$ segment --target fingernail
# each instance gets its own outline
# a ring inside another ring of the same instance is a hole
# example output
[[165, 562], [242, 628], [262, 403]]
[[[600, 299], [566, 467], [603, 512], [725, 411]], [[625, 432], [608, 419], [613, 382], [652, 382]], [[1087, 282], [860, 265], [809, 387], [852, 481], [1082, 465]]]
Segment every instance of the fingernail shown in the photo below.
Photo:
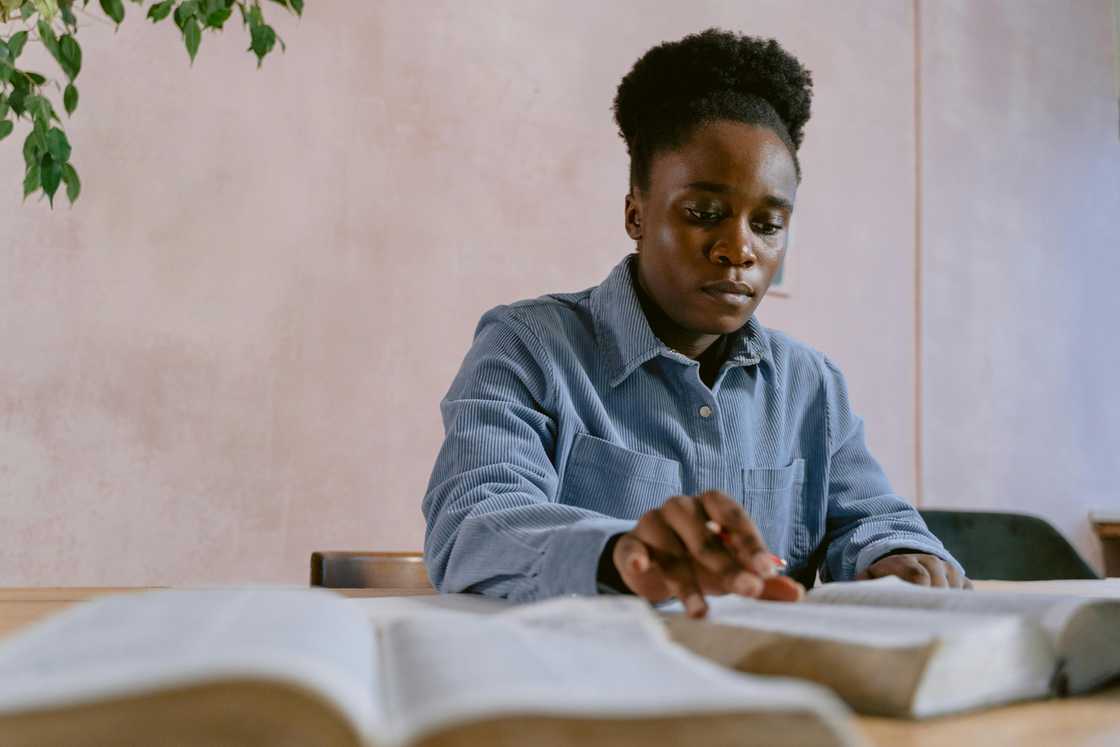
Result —
[[752, 559], [752, 564], [758, 575], [767, 578], [774, 576], [776, 572], [775, 564], [770, 553], [761, 552], [755, 554]]

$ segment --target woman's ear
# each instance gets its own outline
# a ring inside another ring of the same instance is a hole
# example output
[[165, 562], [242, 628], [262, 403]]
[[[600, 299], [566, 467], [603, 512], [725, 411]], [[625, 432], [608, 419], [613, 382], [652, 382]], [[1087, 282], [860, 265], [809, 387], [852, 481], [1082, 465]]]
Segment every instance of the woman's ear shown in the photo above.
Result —
[[642, 237], [642, 205], [640, 199], [636, 197], [633, 189], [626, 195], [625, 202], [625, 224], [626, 232], [632, 240], [639, 241]]

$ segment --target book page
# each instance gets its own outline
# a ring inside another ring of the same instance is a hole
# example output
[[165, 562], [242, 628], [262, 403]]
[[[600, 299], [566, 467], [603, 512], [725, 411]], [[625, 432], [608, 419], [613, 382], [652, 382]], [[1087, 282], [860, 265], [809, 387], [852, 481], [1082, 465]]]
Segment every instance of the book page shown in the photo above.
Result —
[[995, 614], [1015, 614], [1034, 621], [1047, 631], [1053, 641], [1057, 644], [1068, 621], [1081, 609], [1087, 606], [1105, 606], [1120, 605], [1120, 601], [1077, 596], [1036, 593], [1022, 594], [1004, 591], [970, 591], [924, 587], [911, 584], [893, 576], [869, 581], [827, 583], [810, 591], [806, 599], [808, 603], [878, 606], [959, 612], [984, 615]]
[[[969, 632], [981, 627], [1005, 624], [1009, 615], [995, 616], [953, 611], [931, 616], [926, 610], [858, 605], [829, 605], [764, 601], [731, 595], [708, 598], [709, 612], [706, 618], [710, 622], [749, 627], [756, 630], [779, 632], [808, 638], [834, 640], [881, 647], [921, 647], [941, 638]], [[679, 616], [684, 614], [683, 604], [675, 602], [661, 609], [666, 616]]]
[[830, 687], [861, 713], [922, 717], [998, 702], [1045, 694], [1056, 663], [1051, 645], [1042, 635], [1016, 615], [985, 615], [885, 607], [769, 602], [728, 595], [709, 599], [709, 615], [703, 620], [688, 619], [678, 603], [663, 610], [674, 640], [703, 656], [740, 671], [801, 677]]
[[357, 597], [348, 599], [348, 603], [376, 624], [382, 624], [398, 618], [420, 615], [447, 613], [469, 613], [481, 615], [491, 615], [515, 608], [517, 604], [507, 600], [470, 593], [451, 593], [447, 594], [414, 595], [393, 597]]
[[1072, 596], [1096, 598], [1120, 598], [1120, 577], [1099, 579], [1052, 580], [1034, 581], [1006, 581], [990, 580], [974, 581], [976, 589], [984, 592], [997, 591], [1019, 593], [1038, 593], [1062, 596]]
[[821, 604], [880, 606], [992, 615], [1014, 614], [1032, 622], [1044, 632], [1056, 653], [1061, 668], [1053, 685], [1055, 692], [1084, 692], [1120, 675], [1120, 598], [1036, 593], [1018, 593], [1011, 591], [967, 591], [921, 587], [891, 577], [872, 581], [827, 584], [810, 592], [806, 601]]
[[267, 589], [171, 590], [105, 597], [79, 604], [9, 639], [0, 648], [0, 714], [39, 707], [60, 707], [224, 679], [242, 677], [290, 682], [315, 691], [332, 700], [359, 733], [366, 734], [381, 716], [375, 711], [380, 699], [375, 691], [374, 651], [369, 622], [334, 593], [305, 589]]
[[807, 720], [824, 721], [843, 744], [853, 739], [842, 705], [823, 688], [788, 680], [751, 678], [721, 669], [669, 643], [666, 632], [648, 606], [634, 598], [602, 597], [551, 600], [488, 616], [443, 614], [393, 620], [381, 629], [383, 680], [391, 684], [386, 703], [398, 740], [406, 741], [462, 721], [473, 721], [490, 716], [528, 714], [568, 717], [668, 717], [678, 714], [743, 712], [802, 713]]

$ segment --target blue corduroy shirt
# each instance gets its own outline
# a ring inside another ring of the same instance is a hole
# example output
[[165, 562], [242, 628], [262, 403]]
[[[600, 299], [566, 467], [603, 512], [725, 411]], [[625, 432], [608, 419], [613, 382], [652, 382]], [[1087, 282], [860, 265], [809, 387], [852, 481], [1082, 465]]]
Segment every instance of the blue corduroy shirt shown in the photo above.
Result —
[[825, 355], [752, 319], [728, 340], [726, 358], [711, 389], [701, 381], [699, 363], [669, 348], [655, 336], [642, 310], [631, 278], [632, 254], [618, 264], [601, 285], [579, 293], [555, 294], [498, 307], [482, 316], [470, 349], [441, 406], [445, 435], [422, 506], [427, 522], [425, 557], [431, 580], [444, 592], [471, 591], [518, 600], [596, 593], [599, 556], [611, 536], [632, 529], [640, 516], [675, 495], [720, 489], [742, 504], [773, 552], [788, 560], [788, 574], [809, 586], [819, 571], [824, 580], [848, 580], [887, 553], [908, 547], [956, 563], [908, 503], [893, 493], [885, 474], [866, 446], [862, 421], [851, 409], [843, 375]]

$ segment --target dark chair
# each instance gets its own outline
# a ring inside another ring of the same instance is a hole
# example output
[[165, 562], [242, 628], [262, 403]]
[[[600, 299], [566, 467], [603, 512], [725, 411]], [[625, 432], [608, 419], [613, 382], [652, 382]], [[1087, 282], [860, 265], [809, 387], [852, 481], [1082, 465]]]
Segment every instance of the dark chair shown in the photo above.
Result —
[[318, 551], [311, 554], [310, 585], [330, 588], [355, 588], [407, 590], [433, 590], [423, 560], [422, 552], [367, 552], [345, 551]]
[[1016, 513], [922, 509], [920, 513], [932, 533], [940, 539], [950, 553], [960, 561], [970, 578], [981, 580], [1001, 580], [1024, 581], [1064, 579], [1093, 579], [1099, 577], [1060, 532], [1044, 519], [1031, 515]]

